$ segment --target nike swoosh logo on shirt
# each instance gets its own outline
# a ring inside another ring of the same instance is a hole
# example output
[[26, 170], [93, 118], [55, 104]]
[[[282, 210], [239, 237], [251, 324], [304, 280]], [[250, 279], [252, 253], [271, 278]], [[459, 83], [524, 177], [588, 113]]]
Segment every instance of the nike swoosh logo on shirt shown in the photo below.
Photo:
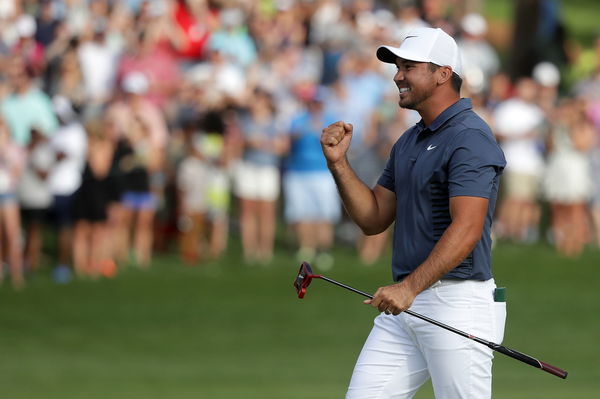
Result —
[[427, 151], [429, 151], [434, 149], [438, 146], [429, 145], [427, 148]]

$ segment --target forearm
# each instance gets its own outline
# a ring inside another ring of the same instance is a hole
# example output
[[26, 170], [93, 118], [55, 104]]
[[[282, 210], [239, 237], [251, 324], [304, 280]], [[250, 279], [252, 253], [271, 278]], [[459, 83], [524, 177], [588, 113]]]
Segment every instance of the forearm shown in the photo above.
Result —
[[481, 230], [477, 227], [470, 224], [460, 223], [451, 223], [447, 229], [424, 262], [408, 276], [401, 283], [404, 287], [412, 292], [415, 296], [439, 280], [462, 262], [473, 250], [481, 235]]
[[349, 215], [352, 219], [361, 229], [367, 235], [377, 234], [385, 230], [390, 224], [385, 218], [373, 190], [362, 182], [351, 167], [347, 159], [343, 159], [335, 164], [327, 164], [330, 170], [338, 188], [344, 206]]
[[345, 207], [350, 216], [366, 235], [373, 235], [382, 232], [393, 222], [395, 215], [396, 198], [394, 193], [378, 185], [371, 189], [362, 182], [353, 171], [347, 159], [347, 152], [350, 146], [353, 129], [352, 125], [339, 121], [323, 129], [321, 140], [322, 149], [329, 168], [335, 180]]

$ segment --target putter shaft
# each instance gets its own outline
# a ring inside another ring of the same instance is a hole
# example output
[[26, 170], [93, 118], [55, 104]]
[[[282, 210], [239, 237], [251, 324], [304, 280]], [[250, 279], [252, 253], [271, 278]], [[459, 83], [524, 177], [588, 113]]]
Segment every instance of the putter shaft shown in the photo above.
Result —
[[[563, 379], [567, 378], [568, 372], [559, 368], [546, 363], [526, 354], [486, 340], [460, 330], [433, 319], [410, 310], [404, 310], [405, 313], [447, 330], [484, 345], [493, 350], [542, 370]], [[322, 275], [313, 275], [309, 274], [308, 277], [321, 279], [368, 298], [372, 300], [373, 296], [367, 293]]]

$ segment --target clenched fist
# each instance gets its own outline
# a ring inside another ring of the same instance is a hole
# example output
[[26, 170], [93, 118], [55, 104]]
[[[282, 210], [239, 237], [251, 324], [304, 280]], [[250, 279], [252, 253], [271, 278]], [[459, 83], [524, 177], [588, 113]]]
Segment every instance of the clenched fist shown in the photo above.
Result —
[[321, 141], [320, 139], [323, 152], [328, 164], [334, 164], [346, 158], [345, 157], [351, 141], [353, 131], [353, 127], [351, 124], [339, 121], [332, 124], [322, 130]]

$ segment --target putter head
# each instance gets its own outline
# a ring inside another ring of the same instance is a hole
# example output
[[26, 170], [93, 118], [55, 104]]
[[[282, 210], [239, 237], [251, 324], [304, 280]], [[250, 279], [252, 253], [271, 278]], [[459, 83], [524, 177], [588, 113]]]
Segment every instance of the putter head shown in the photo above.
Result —
[[301, 300], [304, 296], [307, 288], [310, 284], [312, 280], [313, 276], [312, 268], [308, 262], [302, 262], [296, 278], [294, 282], [294, 286], [296, 289], [298, 296]]

